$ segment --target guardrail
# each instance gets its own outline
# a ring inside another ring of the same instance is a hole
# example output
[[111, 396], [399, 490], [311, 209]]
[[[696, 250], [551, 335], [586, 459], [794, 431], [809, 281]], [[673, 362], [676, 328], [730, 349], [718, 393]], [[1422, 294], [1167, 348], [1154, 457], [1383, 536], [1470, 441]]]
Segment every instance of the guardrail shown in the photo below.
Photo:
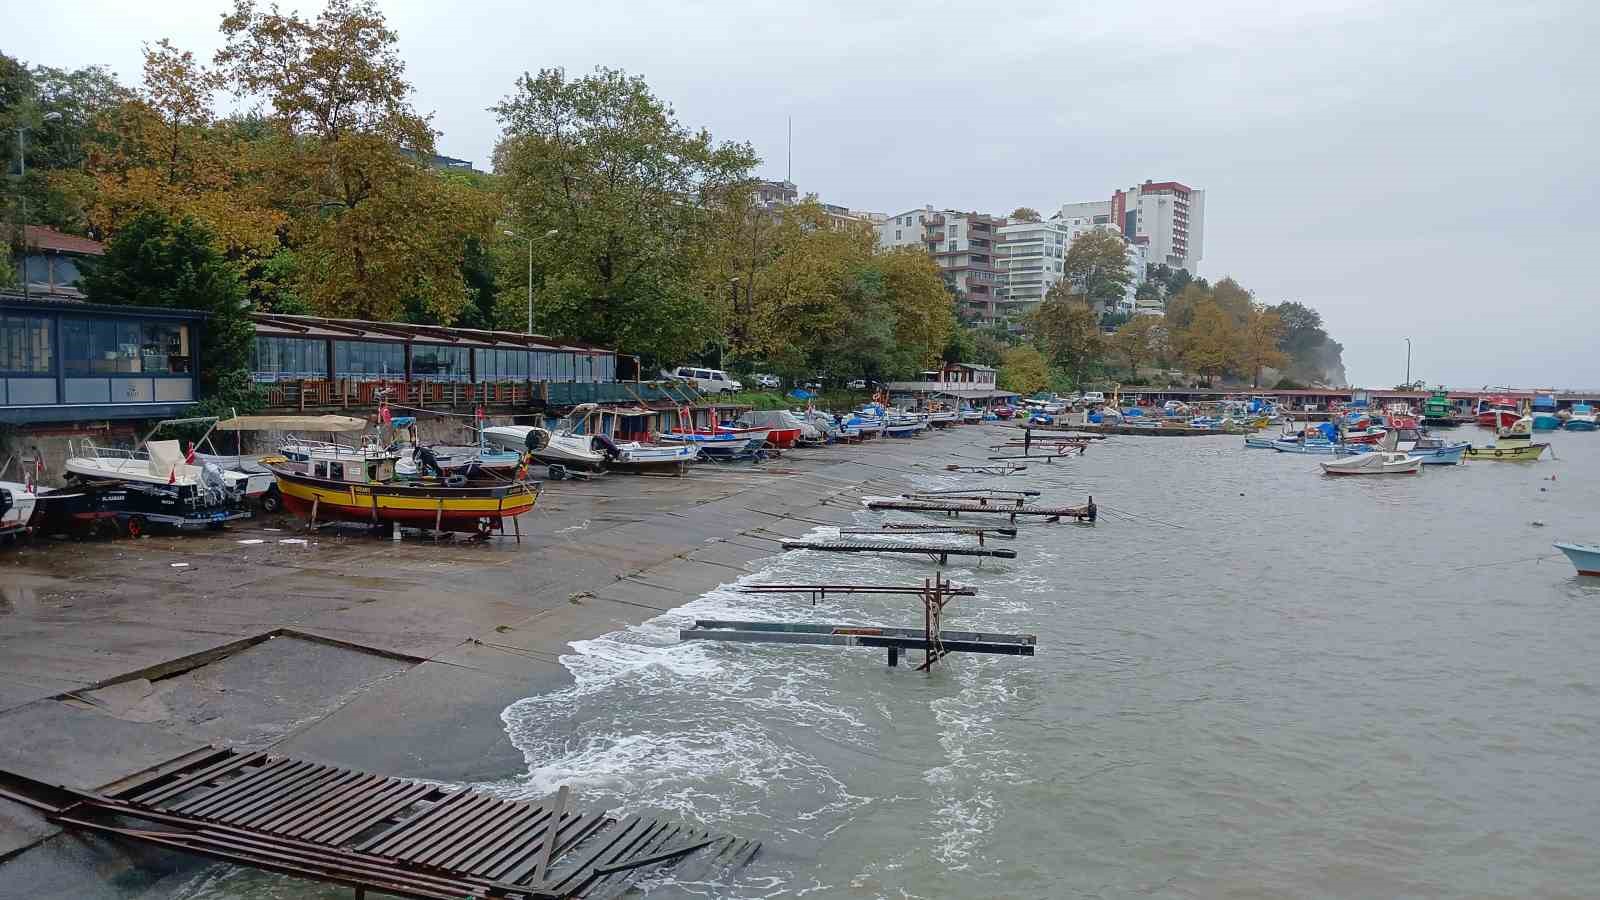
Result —
[[350, 379], [295, 379], [262, 384], [269, 409], [298, 411], [374, 407], [383, 399], [394, 405], [421, 408], [446, 408], [565, 407], [585, 403], [622, 403], [665, 402], [677, 405], [701, 405], [705, 399], [686, 384], [635, 382], [559, 382], [545, 381], [493, 382], [357, 381]]

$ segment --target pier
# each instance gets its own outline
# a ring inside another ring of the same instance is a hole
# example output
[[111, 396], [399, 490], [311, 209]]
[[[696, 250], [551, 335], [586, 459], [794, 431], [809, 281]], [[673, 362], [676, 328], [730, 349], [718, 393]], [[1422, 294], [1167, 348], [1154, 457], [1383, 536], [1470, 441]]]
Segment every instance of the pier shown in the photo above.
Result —
[[1091, 496], [1086, 505], [1078, 507], [997, 506], [974, 502], [875, 498], [864, 501], [868, 509], [925, 512], [942, 512], [951, 517], [958, 517], [962, 512], [1007, 515], [1014, 524], [1019, 516], [1043, 517], [1048, 521], [1054, 522], [1064, 518], [1072, 518], [1082, 521], [1095, 522], [1097, 518], [1097, 509]]
[[962, 545], [926, 545], [880, 542], [850, 541], [796, 541], [783, 541], [784, 550], [809, 550], [827, 552], [862, 553], [892, 553], [926, 555], [937, 560], [940, 565], [946, 564], [950, 556], [967, 557], [987, 557], [1014, 559], [1018, 555], [1014, 549], [992, 549]]

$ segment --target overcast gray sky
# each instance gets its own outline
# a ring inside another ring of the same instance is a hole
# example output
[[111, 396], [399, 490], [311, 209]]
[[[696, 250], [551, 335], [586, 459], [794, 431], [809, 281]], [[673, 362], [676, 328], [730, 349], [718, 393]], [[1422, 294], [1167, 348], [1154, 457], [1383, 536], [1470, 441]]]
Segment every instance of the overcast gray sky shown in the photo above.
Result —
[[[925, 204], [993, 212], [1095, 199], [1144, 179], [1180, 181], [1207, 191], [1203, 276], [1231, 275], [1269, 302], [1295, 298], [1320, 309], [1356, 384], [1388, 387], [1405, 377], [1405, 336], [1413, 338], [1412, 376], [1462, 387], [1502, 384], [1600, 388], [1593, 263], [1600, 233], [1599, 64], [1590, 44], [1600, 30], [1600, 11], [1584, 2], [1328, 2], [1149, 0], [1125, 3], [640, 2], [565, 4], [485, 0], [462, 4], [393, 0], [383, 5], [399, 34], [420, 109], [434, 111], [441, 152], [486, 165], [498, 130], [488, 108], [523, 70], [560, 65], [575, 73], [603, 64], [641, 74], [688, 124], [756, 144], [769, 177], [785, 174], [785, 118], [794, 117], [794, 181], [830, 202], [889, 214]], [[221, 0], [164, 3], [3, 1], [0, 49], [32, 62], [68, 67], [104, 62], [132, 84], [139, 77], [139, 41], [167, 37], [208, 57], [217, 45]], [[282, 6], [312, 13], [320, 3], [283, 0]]]

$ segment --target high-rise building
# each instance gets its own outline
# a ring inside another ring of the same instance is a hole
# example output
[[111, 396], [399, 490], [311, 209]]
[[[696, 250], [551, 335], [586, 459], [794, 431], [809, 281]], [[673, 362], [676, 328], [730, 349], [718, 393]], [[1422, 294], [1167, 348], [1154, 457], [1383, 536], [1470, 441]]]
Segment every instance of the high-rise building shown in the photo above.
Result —
[[1110, 219], [1129, 240], [1146, 246], [1148, 264], [1164, 264], [1173, 268], [1182, 268], [1196, 276], [1203, 253], [1204, 192], [1177, 182], [1147, 182], [1114, 192], [1110, 204]]
[[1072, 228], [1054, 217], [1046, 222], [1013, 221], [998, 230], [1001, 240], [996, 253], [996, 297], [999, 316], [1009, 319], [1016, 319], [1032, 310], [1057, 282], [1062, 280], [1066, 252], [1075, 233]]
[[961, 299], [962, 316], [988, 322], [996, 319], [995, 292], [995, 246], [1005, 219], [976, 213], [950, 210], [936, 211], [931, 205], [889, 217], [875, 225], [879, 246], [887, 248], [920, 246], [928, 251], [940, 268], [946, 283]]

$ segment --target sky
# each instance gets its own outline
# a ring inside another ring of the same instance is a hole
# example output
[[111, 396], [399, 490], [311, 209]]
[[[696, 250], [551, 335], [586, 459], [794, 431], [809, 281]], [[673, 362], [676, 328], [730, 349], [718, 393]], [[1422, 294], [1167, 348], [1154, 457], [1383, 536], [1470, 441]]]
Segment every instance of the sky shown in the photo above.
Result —
[[[488, 108], [511, 91], [520, 73], [561, 66], [573, 76], [603, 65], [642, 75], [687, 125], [756, 146], [767, 178], [786, 175], [786, 124], [793, 119], [793, 181], [830, 203], [891, 214], [925, 205], [1002, 214], [1025, 204], [1047, 213], [1065, 202], [1107, 199], [1115, 188], [1172, 179], [1206, 191], [1202, 277], [1233, 277], [1265, 301], [1298, 300], [1319, 309], [1356, 385], [1391, 386], [1406, 378], [1406, 337], [1411, 338], [1411, 377], [1462, 388], [1496, 385], [1600, 388], [1600, 330], [1591, 265], [1600, 243], [1600, 58], [1586, 45], [1600, 30], [1600, 5], [1581, 2], [1316, 2], [1312, 0], [1142, 0], [1136, 3], [1060, 3], [688, 2], [535, 3], [489, 0], [465, 4], [393, 0], [381, 4], [399, 37], [420, 110], [433, 112], [440, 152], [487, 166], [499, 128]], [[130, 84], [138, 81], [141, 43], [165, 37], [208, 58], [218, 45], [222, 0], [148, 4], [84, 0], [34, 5], [2, 0], [0, 50], [30, 62], [66, 67], [105, 63]], [[279, 0], [285, 9], [318, 10], [318, 0]]]

